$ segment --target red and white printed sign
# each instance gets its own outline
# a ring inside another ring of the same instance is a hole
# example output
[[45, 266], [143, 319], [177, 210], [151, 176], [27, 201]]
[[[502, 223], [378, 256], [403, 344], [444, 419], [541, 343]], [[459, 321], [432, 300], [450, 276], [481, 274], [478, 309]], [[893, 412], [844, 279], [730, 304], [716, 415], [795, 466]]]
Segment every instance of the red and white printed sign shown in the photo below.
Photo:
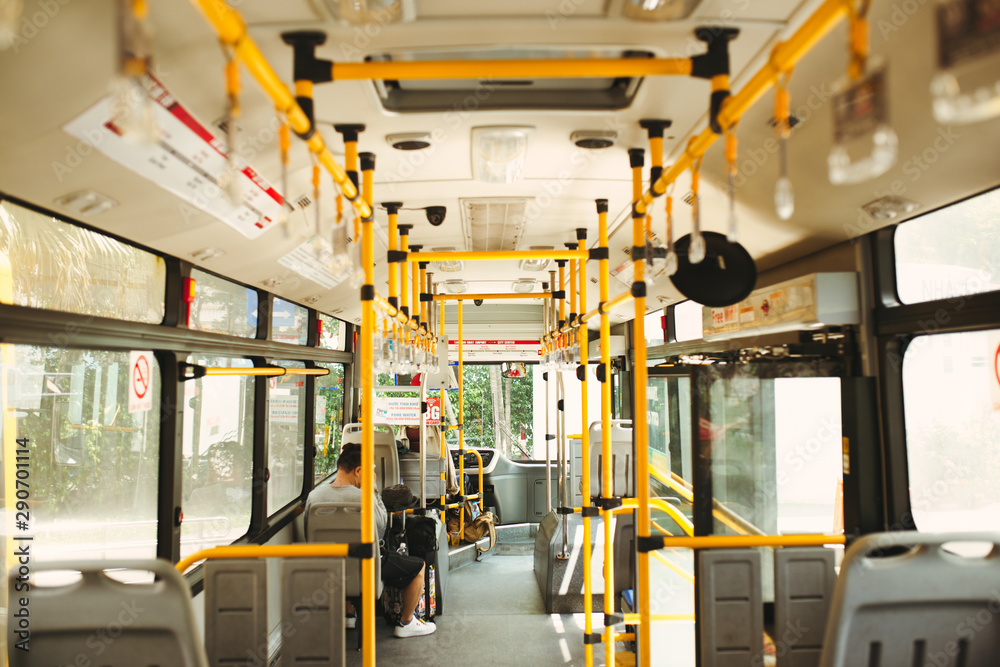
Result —
[[227, 149], [224, 142], [217, 138], [188, 111], [155, 77], [147, 76], [144, 83], [153, 108], [160, 135], [156, 143], [144, 144], [128, 141], [114, 122], [114, 96], [108, 96], [63, 127], [64, 131], [81, 140], [89, 153], [87, 144], [136, 173], [144, 177], [189, 203], [181, 205], [180, 212], [184, 217], [198, 209], [226, 223], [248, 238], [255, 239], [277, 222], [284, 204], [281, 194], [248, 164], [240, 161], [238, 175], [241, 199], [236, 205], [231, 201], [224, 185], [229, 176]]
[[[540, 343], [536, 340], [465, 340], [463, 346], [463, 362], [504, 361], [538, 361], [541, 354]], [[457, 340], [449, 340], [449, 359], [454, 361], [458, 359], [458, 345]]]
[[426, 402], [428, 406], [428, 410], [425, 423], [428, 425], [439, 425], [441, 422], [441, 402], [439, 397], [427, 397]]
[[152, 351], [131, 351], [129, 361], [129, 391], [128, 412], [131, 413], [148, 411], [152, 409], [153, 377], [154, 359]]

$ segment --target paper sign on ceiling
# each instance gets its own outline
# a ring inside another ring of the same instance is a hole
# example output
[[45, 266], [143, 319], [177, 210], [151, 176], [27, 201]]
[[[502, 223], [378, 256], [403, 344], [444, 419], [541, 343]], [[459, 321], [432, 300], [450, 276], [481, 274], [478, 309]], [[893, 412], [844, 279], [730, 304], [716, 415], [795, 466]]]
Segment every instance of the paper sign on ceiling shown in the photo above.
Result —
[[238, 174], [242, 202], [234, 206], [222, 184], [228, 179], [226, 146], [200, 123], [153, 76], [147, 76], [144, 82], [153, 107], [160, 136], [154, 144], [142, 144], [126, 140], [114, 122], [114, 96], [108, 96], [63, 127], [64, 131], [91, 145], [105, 155], [181, 198], [196, 208], [226, 223], [252, 240], [277, 223], [283, 204], [283, 197], [250, 166], [240, 162], [241, 168]]

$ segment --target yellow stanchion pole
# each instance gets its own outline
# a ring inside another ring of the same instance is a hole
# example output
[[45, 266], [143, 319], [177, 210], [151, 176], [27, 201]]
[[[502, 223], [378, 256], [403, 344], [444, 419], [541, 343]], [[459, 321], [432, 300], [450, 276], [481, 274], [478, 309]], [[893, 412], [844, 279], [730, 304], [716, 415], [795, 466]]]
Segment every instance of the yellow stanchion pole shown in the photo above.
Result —
[[[365, 593], [362, 597], [362, 642], [364, 667], [374, 667], [376, 661], [375, 650], [375, 582], [374, 559], [379, 557], [374, 527], [374, 453], [373, 337], [375, 332], [374, 285], [374, 243], [373, 216], [369, 215], [362, 220], [362, 259], [365, 281], [361, 289], [362, 313], [361, 352], [362, 423], [361, 530], [363, 543], [371, 546], [371, 557], [362, 560], [362, 580]], [[373, 202], [373, 174], [375, 163], [375, 154], [366, 153], [362, 156], [363, 188], [364, 198], [370, 208]]]
[[[399, 302], [397, 294], [398, 276], [398, 266], [395, 255], [398, 250], [398, 210], [402, 206], [402, 202], [390, 202], [382, 204], [388, 211], [388, 251], [387, 255], [389, 303], [398, 310]], [[399, 328], [395, 320], [392, 325], [394, 345], [399, 345]]]
[[[465, 493], [464, 458], [464, 418], [463, 345], [464, 332], [463, 327], [463, 300], [458, 300], [457, 305], [457, 318], [458, 334], [457, 338], [458, 352], [457, 378], [458, 384], [459, 405], [458, 414], [459, 424], [458, 436], [460, 456], [459, 461], [459, 475], [460, 495], [464, 497]], [[465, 506], [464, 501], [460, 508], [460, 531], [464, 540], [465, 513], [464, 510]]]
[[[633, 373], [634, 382], [633, 395], [633, 435], [635, 442], [635, 454], [638, 504], [637, 511], [637, 542], [650, 535], [649, 481], [647, 408], [647, 359], [644, 328], [646, 286], [644, 280], [646, 261], [644, 257], [634, 259], [634, 280], [632, 288], [634, 308], [633, 331], [634, 350]], [[650, 662], [649, 553], [640, 551], [638, 555], [637, 578], [639, 617], [639, 665], [649, 666]], [[644, 215], [633, 206], [633, 256], [637, 255], [637, 249], [645, 247], [645, 232]], [[633, 170], [634, 202], [642, 197], [642, 154], [640, 150], [632, 164]]]
[[[585, 370], [581, 384], [581, 459], [582, 507], [589, 507], [591, 503], [590, 472], [590, 458], [587, 367], [588, 363], [588, 335], [586, 326], [578, 322], [577, 338], [580, 349], [581, 364]], [[583, 520], [584, 611], [585, 636], [589, 639], [585, 646], [585, 667], [593, 667], [593, 646], [589, 641], [593, 631], [593, 618], [592, 579], [591, 517], [584, 512]], [[586, 312], [587, 300], [587, 278], [586, 263], [581, 261], [579, 272], [579, 312]], [[586, 250], [586, 228], [577, 228], [578, 249]], [[607, 200], [597, 200], [597, 209], [599, 216], [603, 216], [606, 226]]]
[[[613, 487], [612, 466], [611, 401], [610, 363], [610, 322], [607, 310], [600, 306], [600, 355], [599, 379], [603, 378], [601, 385], [602, 461], [602, 483], [601, 496], [605, 499], [611, 498]], [[614, 602], [613, 537], [611, 527], [613, 513], [611, 509], [603, 509], [601, 513], [605, 544], [604, 563], [604, 614], [609, 615], [614, 613]], [[608, 245], [606, 199], [604, 205], [598, 204], [599, 218], [599, 240], [598, 245], [601, 256], [599, 262], [599, 284], [600, 304], [604, 304], [609, 298], [609, 263], [606, 252]], [[614, 626], [606, 625], [604, 633], [605, 665], [614, 665]]]
[[[401, 262], [399, 268], [399, 279], [400, 311], [408, 318], [410, 318], [408, 281], [409, 274], [407, 262]], [[409, 250], [409, 241], [408, 234], [413, 225], [396, 225], [400, 235], [400, 248], [402, 252], [408, 254]], [[400, 340], [395, 341], [398, 346], [406, 346], [410, 338], [408, 328], [404, 328], [400, 334]], [[399, 347], [399, 354], [403, 354], [403, 347]]]
[[[440, 305], [440, 316], [438, 334], [445, 337], [445, 356], [447, 355], [448, 343], [447, 336], [445, 332], [446, 305], [443, 301]], [[446, 460], [445, 470], [441, 474], [442, 480], [445, 480], [444, 488], [440, 500], [442, 508], [441, 517], [443, 522], [447, 523], [446, 512], [444, 508], [446, 504], [447, 486], [446, 472], [448, 468]], [[451, 456], [443, 432], [440, 439], [441, 457]], [[442, 414], [442, 424], [444, 423], [445, 401], [445, 389], [439, 389], [439, 398]], [[442, 362], [447, 361], [443, 357]]]

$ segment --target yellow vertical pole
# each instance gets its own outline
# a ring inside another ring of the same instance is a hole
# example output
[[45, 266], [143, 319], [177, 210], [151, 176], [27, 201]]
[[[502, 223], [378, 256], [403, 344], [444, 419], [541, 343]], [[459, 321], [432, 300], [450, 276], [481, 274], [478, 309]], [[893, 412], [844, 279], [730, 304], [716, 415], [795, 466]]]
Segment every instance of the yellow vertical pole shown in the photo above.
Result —
[[[419, 313], [420, 321], [424, 322], [429, 334], [431, 333], [430, 306], [432, 302], [421, 300], [419, 307]], [[427, 262], [418, 262], [419, 272], [419, 284], [422, 289], [426, 289], [426, 294], [430, 296], [430, 288], [428, 281], [426, 270], [427, 266]]]
[[[379, 553], [374, 528], [374, 485], [373, 426], [373, 337], [376, 325], [374, 303], [375, 292], [373, 271], [374, 245], [373, 214], [362, 220], [362, 259], [365, 277], [365, 282], [361, 289], [362, 313], [361, 350], [362, 415], [362, 476], [361, 483], [362, 543], [372, 546], [371, 558], [362, 559], [362, 573], [363, 589], [366, 593], [362, 598], [362, 642], [364, 667], [375, 667], [375, 599], [374, 558], [379, 558]], [[373, 173], [376, 155], [369, 153], [362, 154], [363, 196], [370, 207], [373, 202]]]
[[[463, 302], [460, 298], [457, 302], [457, 340], [458, 352], [457, 379], [458, 383], [459, 407], [458, 413], [459, 425], [458, 437], [460, 457], [459, 462], [459, 481], [460, 488], [459, 495], [464, 498], [465, 494], [464, 459], [464, 403], [463, 362], [464, 333], [463, 326]], [[462, 537], [464, 537], [465, 515], [465, 504], [463, 501], [460, 510], [460, 522]]]
[[[387, 202], [382, 205], [388, 210], [388, 251], [387, 255], [388, 277], [388, 300], [393, 307], [399, 308], [399, 300], [397, 294], [398, 268], [395, 255], [398, 250], [398, 210], [403, 204], [399, 202]], [[398, 328], [397, 320], [393, 320], [392, 328], [394, 335], [394, 346], [399, 344]]]
[[[410, 261], [412, 298], [411, 313], [411, 318], [416, 321], [419, 327], [420, 321], [420, 305], [419, 296], [421, 285], [419, 278], [419, 270], [417, 261]], [[415, 365], [415, 357], [417, 348], [421, 346], [420, 336], [415, 333], [413, 337], [414, 345], [413, 353], [414, 357], [413, 362]], [[423, 246], [415, 245], [411, 245], [410, 250], [414, 252], [418, 251]]]
[[[408, 278], [409, 274], [407, 262], [402, 262], [399, 268], [401, 310], [408, 318], [410, 314], [409, 309], [409, 299]], [[413, 225], [407, 225], [397, 225], [400, 235], [400, 248], [403, 253], [409, 253], [409, 243], [408, 234]], [[409, 339], [410, 335], [410, 330], [408, 326], [401, 326], [400, 340], [397, 340], [397, 345], [405, 345]]]
[[[648, 452], [648, 431], [646, 419], [647, 403], [647, 357], [644, 328], [646, 286], [644, 281], [645, 258], [637, 258], [634, 262], [634, 280], [632, 290], [634, 301], [633, 335], [634, 347], [633, 375], [634, 381], [633, 395], [634, 399], [633, 434], [636, 449], [635, 454], [638, 500], [637, 541], [650, 536]], [[637, 581], [640, 620], [639, 629], [639, 665], [648, 666], [650, 662], [649, 553], [639, 551], [638, 556]], [[645, 233], [644, 216], [633, 207], [633, 248], [645, 247]], [[633, 157], [634, 202], [642, 198], [642, 156], [640, 151], [637, 162]]]
[[[447, 357], [448, 343], [447, 336], [445, 333], [445, 316], [446, 302], [442, 301], [437, 304], [440, 309], [440, 316], [438, 334], [440, 336], [445, 336], [445, 357]], [[447, 461], [445, 467], [441, 474], [441, 478], [446, 482], [440, 500], [442, 509], [441, 516], [443, 522], [447, 523], [446, 511], [443, 509], [446, 503], [447, 485], [446, 472], [448, 468]], [[441, 457], [450, 456], [446, 440], [442, 431], [440, 440], [441, 452]], [[439, 389], [439, 398], [442, 415], [442, 424], [444, 419], [445, 403], [445, 389]], [[446, 358], [442, 358], [439, 360], [446, 363]], [[444, 370], [447, 371], [447, 365]]]
[[[613, 488], [612, 469], [610, 351], [610, 323], [609, 316], [604, 307], [609, 299], [609, 264], [605, 250], [608, 246], [607, 223], [607, 207], [606, 200], [598, 200], [599, 222], [599, 240], [598, 245], [601, 253], [599, 265], [600, 321], [600, 342], [601, 358], [598, 377], [603, 379], [601, 384], [602, 482], [601, 497], [606, 499], [611, 497]], [[612, 509], [603, 509], [601, 513], [604, 532], [604, 599], [603, 606], [605, 615], [614, 614], [614, 585], [613, 538], [611, 524], [613, 518]], [[603, 639], [606, 665], [614, 665], [614, 626], [606, 625]]]
[[[580, 348], [581, 364], [585, 370], [581, 384], [581, 461], [582, 507], [591, 507], [589, 422], [588, 409], [588, 384], [586, 370], [588, 362], [588, 330], [586, 324], [580, 324], [576, 334]], [[589, 638], [585, 646], [585, 667], [593, 667], [593, 645], [588, 641], [593, 632], [592, 566], [591, 527], [591, 516], [583, 512], [583, 548], [585, 637]], [[587, 278], [586, 261], [581, 261], [579, 265], [579, 313], [587, 313]], [[586, 228], [577, 228], [578, 247], [581, 251], [586, 249]], [[606, 222], [607, 200], [597, 200], [598, 211], [601, 215], [603, 201], [603, 214]]]

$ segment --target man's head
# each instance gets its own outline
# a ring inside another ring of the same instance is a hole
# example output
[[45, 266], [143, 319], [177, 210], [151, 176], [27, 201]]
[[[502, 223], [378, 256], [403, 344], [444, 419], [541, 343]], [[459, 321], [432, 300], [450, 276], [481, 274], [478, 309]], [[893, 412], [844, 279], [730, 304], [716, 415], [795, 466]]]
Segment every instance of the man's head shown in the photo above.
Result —
[[343, 446], [337, 462], [338, 477], [347, 481], [360, 489], [361, 479], [360, 473], [361, 463], [361, 448], [359, 444], [355, 443], [348, 443]]

